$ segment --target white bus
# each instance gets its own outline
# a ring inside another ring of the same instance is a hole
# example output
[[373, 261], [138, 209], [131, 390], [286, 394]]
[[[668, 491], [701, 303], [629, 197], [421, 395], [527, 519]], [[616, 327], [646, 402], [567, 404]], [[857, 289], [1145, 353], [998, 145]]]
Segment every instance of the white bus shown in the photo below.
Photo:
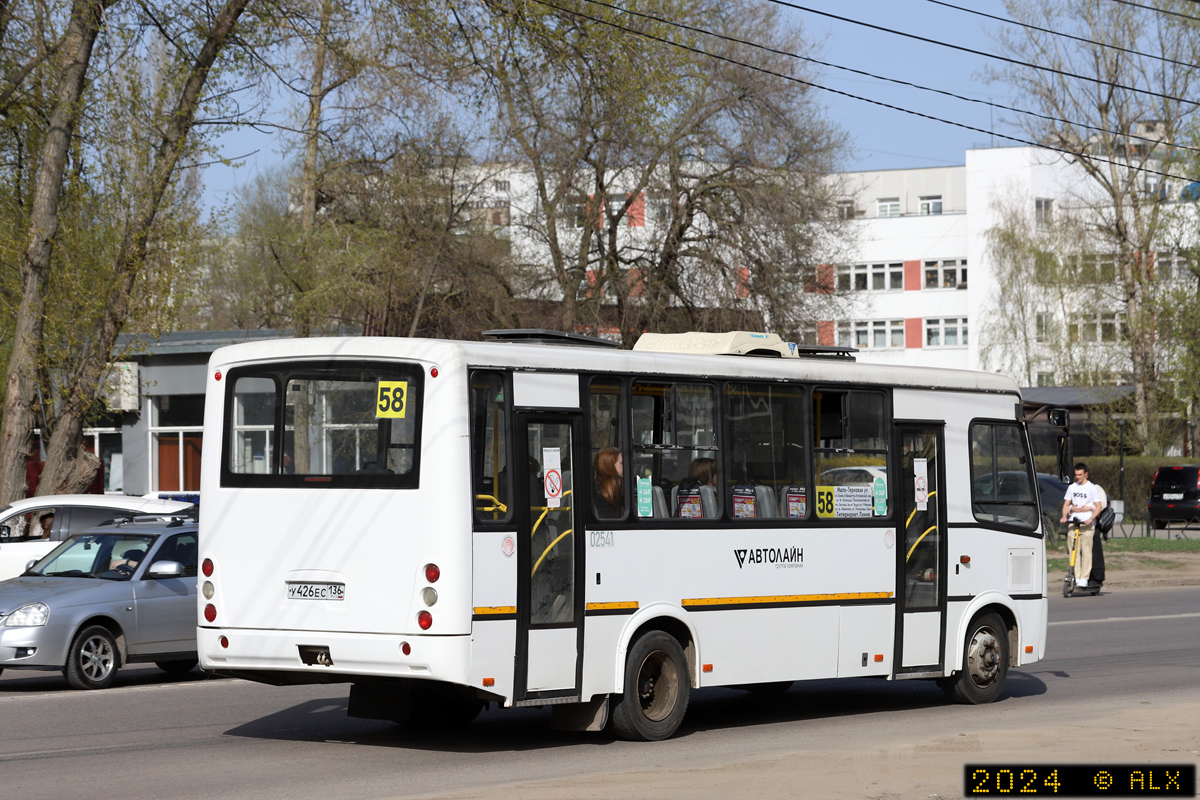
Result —
[[1045, 556], [1034, 470], [1017, 385], [988, 373], [858, 364], [847, 349], [796, 347], [764, 333], [645, 335], [632, 352], [577, 335], [512, 330], [482, 342], [376, 338], [281, 340], [231, 346], [214, 352], [207, 375], [198, 648], [203, 669], [271, 684], [350, 683], [350, 715], [436, 725], [469, 722], [483, 706], [552, 706], [557, 727], [596, 730], [609, 723], [623, 739], [668, 738], [682, 722], [692, 688], [721, 686], [780, 692], [797, 680], [839, 678], [936, 679], [957, 702], [988, 703], [1000, 694], [1009, 668], [1041, 659], [1048, 629]]

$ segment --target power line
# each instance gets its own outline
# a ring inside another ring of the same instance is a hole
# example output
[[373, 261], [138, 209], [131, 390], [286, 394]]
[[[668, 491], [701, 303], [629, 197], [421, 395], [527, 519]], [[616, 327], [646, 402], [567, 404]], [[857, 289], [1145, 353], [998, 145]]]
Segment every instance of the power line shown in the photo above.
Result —
[[836, 64], [770, 47], [757, 43], [729, 36], [649, 14], [622, 8], [600, 0], [584, 0], [590, 4], [600, 6], [616, 11], [738, 44], [756, 48], [773, 54], [786, 56], [822, 66], [941, 95], [966, 102], [984, 105], [992, 108], [1026, 115], [1056, 123], [1065, 123], [1083, 129], [1115, 136], [1121, 136], [1171, 148], [1200, 153], [1200, 148], [1184, 145], [1163, 143], [1156, 139], [1131, 133], [1126, 134], [1086, 123], [1063, 119], [1038, 112], [1018, 108], [988, 100], [983, 100], [932, 87]]
[[[786, 75], [761, 67], [670, 40], [583, 13], [577, 10], [565, 8], [547, 0], [532, 0], [539, 4], [587, 20], [703, 56], [772, 76], [784, 80], [881, 107], [986, 135], [995, 136], [1018, 144], [1052, 151], [1077, 159], [1083, 158], [1080, 154], [1052, 145], [1042, 144], [1006, 134], [989, 131], [963, 123], [950, 120], [820, 85], [797, 77]], [[1192, 179], [1153, 169], [1096, 156], [1087, 156], [1091, 161], [1120, 167], [1189, 183]]]
[[1098, 78], [1086, 76], [1051, 67], [1033, 64], [1005, 56], [933, 39], [818, 10], [781, 0], [767, 0], [772, 3], [797, 10], [845, 22], [878, 31], [931, 44], [1009, 63], [1025, 68], [1030, 68], [1048, 72], [1065, 77], [1102, 84], [1108, 87], [1124, 90], [1194, 106], [1200, 106], [1200, 102], [1122, 84], [1105, 81]]
[[1056, 31], [1009, 18], [999, 16], [952, 4], [943, 0], [926, 0], [933, 4], [1007, 24], [1018, 26], [1031, 30], [1056, 36], [1145, 58], [1153, 59], [1178, 66], [1194, 69], [1200, 69], [1200, 65], [1183, 62], [1163, 56], [1153, 55], [1117, 45], [1098, 42], [1091, 39], [1060, 31]]

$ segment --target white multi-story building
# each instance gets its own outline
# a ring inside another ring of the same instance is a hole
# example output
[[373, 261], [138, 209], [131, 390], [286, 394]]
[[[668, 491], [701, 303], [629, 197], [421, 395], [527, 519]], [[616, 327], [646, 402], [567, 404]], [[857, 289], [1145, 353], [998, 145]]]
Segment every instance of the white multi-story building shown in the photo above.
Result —
[[[1097, 190], [1082, 170], [1057, 153], [1033, 147], [968, 149], [963, 166], [858, 172], [841, 175], [849, 196], [838, 208], [843, 215], [859, 221], [858, 255], [850, 263], [836, 267], [836, 291], [850, 295], [851, 307], [848, 318], [820, 323], [819, 343], [857, 346], [859, 361], [897, 363], [975, 369], [1003, 370], [1006, 359], [983, 355], [980, 333], [996, 318], [1000, 287], [989, 250], [989, 232], [999, 224], [1004, 208], [1024, 209], [1033, 229], [1049, 224], [1056, 214], [1101, 202]], [[1112, 309], [1093, 308], [1094, 324], [1059, 319], [1063, 310], [1049, 308], [1035, 315], [1037, 347], [1059, 347], [1072, 342], [1107, 344], [1119, 338], [1120, 314]], [[1056, 382], [1050, 372], [1035, 375], [1010, 375], [1019, 381]], [[1053, 321], [1067, 334], [1053, 343], [1043, 335]], [[1153, 255], [1166, 266], [1167, 253]], [[1005, 346], [993, 336], [991, 346]], [[1162, 191], [1156, 183], [1146, 191]]]

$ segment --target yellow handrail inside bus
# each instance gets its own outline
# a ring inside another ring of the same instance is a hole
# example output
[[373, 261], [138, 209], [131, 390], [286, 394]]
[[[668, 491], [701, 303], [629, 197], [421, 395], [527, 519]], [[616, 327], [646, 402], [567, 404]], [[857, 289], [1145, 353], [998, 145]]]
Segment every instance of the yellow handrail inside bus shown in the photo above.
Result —
[[531, 572], [531, 576], [536, 573], [537, 570], [542, 562], [548, 554], [563, 538], [572, 533], [572, 529], [567, 529], [547, 546], [535, 564]]
[[[552, 507], [546, 506], [530, 506], [531, 511], [536, 511], [540, 509], [542, 513], [531, 527], [531, 538], [533, 537], [537, 529], [540, 524], [550, 511]], [[561, 506], [553, 510], [557, 511], [571, 511], [571, 506]], [[572, 492], [568, 490], [561, 494], [564, 498]]]
[[[914, 507], [914, 508], [907, 520], [906, 519], [905, 530], [910, 525], [913, 518], [918, 509]], [[930, 492], [927, 496], [927, 498], [931, 498], [937, 495], [936, 489], [934, 492]]]
[[914, 543], [906, 555], [906, 563], [910, 559], [912, 554], [921, 541], [931, 532], [937, 528], [936, 524], [929, 527]]
[[506, 505], [496, 497], [491, 495], [480, 494], [475, 496], [475, 500], [491, 500], [494, 505], [485, 507], [477, 507], [477, 511], [489, 512], [498, 511], [506, 514], [508, 509]]

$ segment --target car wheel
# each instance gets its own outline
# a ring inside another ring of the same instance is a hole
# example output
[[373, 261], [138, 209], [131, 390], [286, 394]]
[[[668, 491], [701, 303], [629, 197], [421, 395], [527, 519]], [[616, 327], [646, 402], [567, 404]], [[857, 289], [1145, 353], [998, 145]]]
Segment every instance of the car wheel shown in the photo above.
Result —
[[628, 651], [624, 680], [624, 693], [617, 698], [612, 713], [613, 729], [620, 738], [633, 741], [659, 741], [670, 737], [677, 730], [685, 715], [689, 699], [690, 683], [686, 658], [681, 647], [674, 637], [662, 631], [651, 631], [637, 640]]
[[72, 688], [83, 690], [101, 689], [106, 688], [113, 683], [119, 666], [119, 653], [115, 639], [108, 629], [98, 625], [94, 625], [84, 629], [77, 634], [68, 651], [67, 663], [62, 672]]
[[187, 673], [194, 669], [198, 663], [198, 659], [184, 659], [180, 660], [164, 661], [155, 662], [157, 667], [169, 675], [182, 675]]
[[1009, 662], [1007, 626], [997, 614], [991, 613], [978, 617], [972, 621], [965, 643], [962, 669], [954, 675], [940, 680], [939, 684], [952, 701], [963, 704], [983, 704], [992, 702], [998, 697], [1006, 681]]

